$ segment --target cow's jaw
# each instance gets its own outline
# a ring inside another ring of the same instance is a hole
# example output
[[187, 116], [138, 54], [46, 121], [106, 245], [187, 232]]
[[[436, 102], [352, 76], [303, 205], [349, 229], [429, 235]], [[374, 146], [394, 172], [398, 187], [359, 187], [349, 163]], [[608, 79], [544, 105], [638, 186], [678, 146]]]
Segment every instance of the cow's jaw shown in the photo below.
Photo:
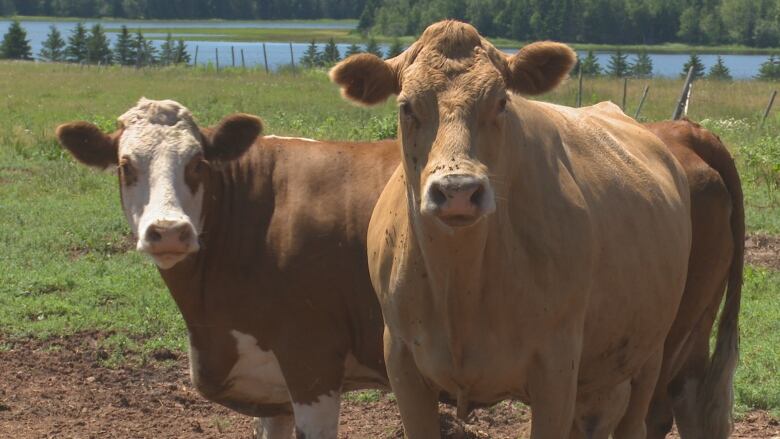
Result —
[[201, 220], [203, 204], [203, 184], [193, 184], [193, 180], [187, 178], [188, 166], [202, 154], [202, 147], [197, 129], [186, 109], [172, 103], [162, 102], [141, 101], [138, 106], [129, 111], [119, 119], [124, 128], [119, 147], [120, 174], [124, 163], [131, 167], [133, 175], [130, 179], [122, 178], [120, 183], [123, 210], [137, 240], [137, 250], [149, 255], [160, 269], [169, 269], [200, 248], [198, 237], [201, 230]]

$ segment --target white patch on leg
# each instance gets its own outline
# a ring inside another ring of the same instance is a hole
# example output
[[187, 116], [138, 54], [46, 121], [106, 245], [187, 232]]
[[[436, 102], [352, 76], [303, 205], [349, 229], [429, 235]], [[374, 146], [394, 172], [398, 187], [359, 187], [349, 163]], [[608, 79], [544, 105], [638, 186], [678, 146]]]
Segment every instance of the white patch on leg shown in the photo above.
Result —
[[306, 439], [337, 439], [340, 402], [340, 393], [335, 391], [324, 395], [320, 395], [315, 402], [308, 404], [293, 403], [293, 409], [295, 416], [296, 429], [299, 434], [303, 434]]
[[231, 334], [236, 339], [237, 345], [238, 359], [229, 373], [225, 383], [230, 389], [224, 394], [232, 399], [247, 401], [254, 403], [285, 403], [290, 401], [287, 386], [277, 359], [273, 352], [263, 350], [258, 346], [256, 337], [232, 329]]

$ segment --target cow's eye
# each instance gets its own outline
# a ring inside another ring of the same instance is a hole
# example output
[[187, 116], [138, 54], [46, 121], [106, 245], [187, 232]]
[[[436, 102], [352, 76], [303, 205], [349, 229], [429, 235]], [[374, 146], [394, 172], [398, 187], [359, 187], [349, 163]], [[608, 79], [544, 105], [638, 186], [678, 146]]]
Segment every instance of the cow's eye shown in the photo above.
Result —
[[400, 105], [401, 114], [405, 117], [408, 118], [412, 118], [414, 117], [414, 113], [411, 104], [408, 102], [402, 102]]
[[498, 112], [501, 113], [505, 112], [506, 110], [507, 102], [507, 98], [501, 98], [498, 103]]
[[123, 157], [120, 161], [118, 166], [120, 178], [122, 182], [125, 186], [129, 186], [134, 184], [137, 180], [137, 172], [131, 161], [128, 157]]

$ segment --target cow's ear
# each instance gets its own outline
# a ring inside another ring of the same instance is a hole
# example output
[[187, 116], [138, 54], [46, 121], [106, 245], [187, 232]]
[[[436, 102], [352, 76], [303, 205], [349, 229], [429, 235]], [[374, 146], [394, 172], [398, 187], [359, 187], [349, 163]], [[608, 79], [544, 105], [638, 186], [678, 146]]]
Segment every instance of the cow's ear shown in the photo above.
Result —
[[56, 130], [56, 135], [59, 143], [69, 151], [77, 160], [86, 165], [103, 169], [118, 163], [118, 140], [120, 131], [110, 135], [105, 133], [98, 127], [88, 122], [79, 121], [60, 125]]
[[400, 85], [396, 74], [393, 65], [372, 54], [360, 53], [349, 57], [339, 63], [330, 70], [330, 79], [341, 87], [342, 95], [349, 100], [366, 105], [373, 105], [383, 102], [392, 94], [397, 94], [400, 90]]
[[538, 95], [552, 90], [564, 80], [576, 62], [576, 54], [569, 46], [559, 43], [546, 41], [544, 42], [536, 42], [523, 47], [519, 52], [507, 59], [508, 69], [506, 81], [509, 89], [520, 94], [531, 95]]
[[216, 127], [201, 129], [204, 143], [204, 155], [206, 160], [211, 161], [228, 161], [233, 160], [241, 156], [255, 141], [262, 131], [262, 122], [258, 117], [246, 114], [234, 114], [224, 118]]

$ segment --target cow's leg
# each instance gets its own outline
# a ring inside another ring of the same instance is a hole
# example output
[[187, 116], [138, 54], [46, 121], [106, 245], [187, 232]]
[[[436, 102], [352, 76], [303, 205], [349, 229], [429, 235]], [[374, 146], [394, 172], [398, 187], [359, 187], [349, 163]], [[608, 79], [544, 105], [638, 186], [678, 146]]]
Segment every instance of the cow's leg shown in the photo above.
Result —
[[313, 401], [299, 402], [293, 401], [293, 409], [295, 417], [295, 423], [296, 439], [336, 439], [338, 435], [338, 426], [340, 403], [340, 392], [333, 391], [326, 394], [322, 394]]
[[647, 434], [647, 439], [664, 439], [671, 430], [673, 426], [673, 419], [672, 402], [667, 393], [666, 389], [658, 389], [652, 401], [646, 418]]
[[645, 422], [649, 406], [653, 396], [663, 360], [663, 347], [661, 346], [654, 352], [631, 382], [631, 395], [626, 412], [616, 429], [614, 435], [614, 439], [645, 439], [647, 436], [647, 430]]
[[569, 437], [574, 417], [577, 388], [577, 382], [582, 344], [582, 330], [580, 325], [579, 331], [573, 330], [561, 330], [540, 349], [537, 355], [537, 360], [531, 366], [527, 381], [531, 399], [532, 419], [531, 439], [555, 439]]
[[294, 429], [294, 419], [292, 415], [281, 415], [273, 417], [254, 418], [254, 439], [291, 439]]
[[574, 422], [570, 436], [571, 439], [608, 439], [617, 426], [626, 411], [629, 402], [631, 390], [630, 379], [615, 387], [601, 391], [593, 392], [586, 395], [578, 395]]
[[418, 370], [411, 353], [402, 341], [392, 337], [386, 327], [385, 332], [385, 354], [388, 376], [397, 401], [405, 433], [406, 439], [434, 439], [440, 437], [440, 432], [438, 406], [438, 392], [430, 387]]

